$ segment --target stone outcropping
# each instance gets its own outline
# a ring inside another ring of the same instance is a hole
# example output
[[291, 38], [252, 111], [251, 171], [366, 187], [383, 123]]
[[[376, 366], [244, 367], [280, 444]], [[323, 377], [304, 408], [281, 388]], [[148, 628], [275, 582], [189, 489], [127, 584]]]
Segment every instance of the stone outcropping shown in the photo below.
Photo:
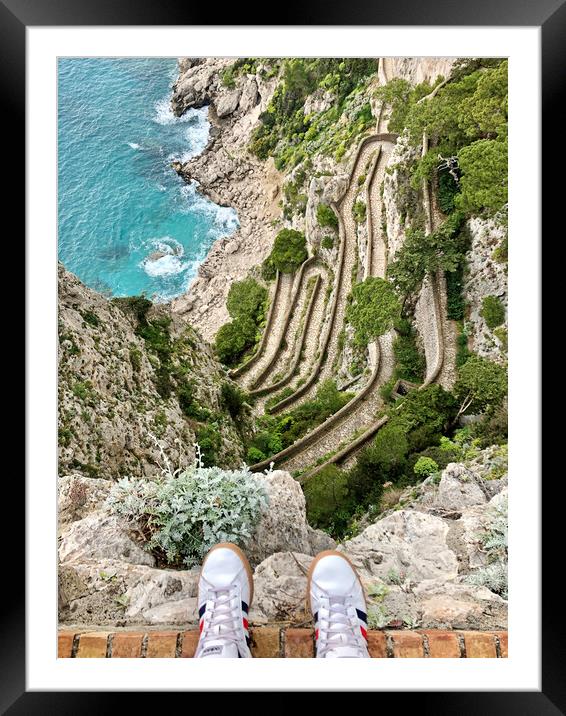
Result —
[[[152, 434], [168, 446], [168, 456], [174, 465], [191, 464], [194, 458], [195, 420], [187, 420], [173, 391], [168, 398], [158, 392], [160, 358], [148, 349], [144, 340], [136, 332], [136, 317], [85, 286], [73, 275], [60, 266], [58, 279], [59, 303], [59, 379], [58, 386], [60, 475], [76, 471], [90, 477], [149, 476], [160, 474], [160, 456]], [[243, 457], [242, 441], [233, 421], [222, 407], [220, 385], [228, 379], [210, 349], [193, 329], [163, 306], [154, 306], [147, 317], [169, 321], [170, 340], [175, 341], [174, 359], [182, 364], [187, 387], [196, 402], [217, 413], [222, 413], [222, 444], [217, 457], [222, 464], [240, 465]], [[83, 489], [75, 485], [74, 491]], [[77, 494], [74, 502], [82, 498]]]
[[[155, 558], [145, 550], [128, 524], [110, 513], [104, 503], [112, 484], [110, 480], [84, 478], [78, 474], [62, 478], [60, 490], [59, 605], [61, 622], [77, 624], [114, 624], [120, 626], [131, 624], [185, 624], [195, 621], [199, 569], [179, 570], [157, 568]], [[312, 529], [306, 521], [305, 500], [300, 486], [287, 472], [275, 471], [263, 476], [269, 497], [269, 508], [262, 517], [252, 537], [244, 547], [252, 566], [262, 563], [275, 553], [305, 552], [311, 556], [322, 550], [335, 547], [335, 542], [325, 533]], [[72, 495], [83, 495], [77, 510], [74, 505]]]
[[507, 315], [502, 325], [493, 331], [488, 326], [481, 314], [483, 299], [487, 296], [496, 296], [504, 307], [507, 314], [507, 261], [496, 261], [494, 254], [507, 236], [507, 228], [502, 220], [475, 217], [467, 221], [471, 237], [471, 247], [466, 255], [467, 267], [463, 291], [468, 308], [466, 319], [466, 329], [469, 336], [471, 349], [476, 353], [491, 360], [502, 362], [506, 360], [506, 348], [500, 330], [507, 331]]
[[[491, 453], [482, 461], [468, 466], [454, 462], [444, 470], [439, 481], [433, 475], [416, 488], [409, 488], [401, 498], [398, 506], [338, 547], [356, 566], [369, 597], [370, 612], [375, 626], [417, 626], [426, 628], [487, 629], [506, 628], [507, 601], [486, 587], [469, 583], [467, 577], [488, 562], [485, 551], [481, 549], [480, 536], [489, 527], [494, 509], [507, 500], [506, 476], [486, 480], [495, 462]], [[310, 618], [305, 611], [306, 575], [312, 558], [309, 554], [285, 552], [271, 556], [256, 568], [256, 597], [251, 616], [257, 621], [288, 620], [300, 623]]]

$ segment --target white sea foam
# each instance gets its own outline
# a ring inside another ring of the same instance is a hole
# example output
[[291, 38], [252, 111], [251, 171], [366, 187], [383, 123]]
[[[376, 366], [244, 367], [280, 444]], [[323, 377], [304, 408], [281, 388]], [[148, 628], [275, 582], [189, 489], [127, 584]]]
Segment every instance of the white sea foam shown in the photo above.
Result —
[[150, 277], [160, 277], [174, 275], [178, 274], [185, 270], [191, 265], [191, 261], [183, 261], [184, 251], [183, 246], [177, 241], [171, 237], [168, 236], [150, 240], [148, 247], [152, 252], [139, 264]]
[[209, 200], [198, 191], [198, 184], [194, 181], [184, 185], [180, 190], [186, 202], [184, 210], [187, 213], [193, 213], [197, 212], [205, 215], [212, 220], [213, 225], [209, 231], [209, 236], [217, 238], [231, 234], [239, 227], [239, 222], [237, 213], [233, 208], [221, 206], [215, 204]]
[[141, 148], [140, 144], [132, 142], [129, 142], [127, 143], [130, 148], [137, 150], [141, 149]]

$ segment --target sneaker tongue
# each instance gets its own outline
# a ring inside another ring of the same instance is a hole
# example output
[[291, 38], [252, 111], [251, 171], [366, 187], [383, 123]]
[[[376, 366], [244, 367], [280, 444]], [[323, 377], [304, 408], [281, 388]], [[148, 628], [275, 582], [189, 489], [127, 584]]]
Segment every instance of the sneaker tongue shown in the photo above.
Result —
[[219, 640], [217, 641], [210, 641], [206, 646], [201, 653], [201, 658], [239, 658], [237, 646], [235, 643], [228, 643]]

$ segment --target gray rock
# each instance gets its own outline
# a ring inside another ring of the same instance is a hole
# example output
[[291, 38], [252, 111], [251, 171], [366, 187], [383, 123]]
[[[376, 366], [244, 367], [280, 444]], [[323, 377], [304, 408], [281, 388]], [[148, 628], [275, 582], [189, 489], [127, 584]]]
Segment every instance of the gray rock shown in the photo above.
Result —
[[147, 566], [127, 564], [121, 561], [109, 559], [99, 561], [69, 562], [59, 565], [59, 615], [61, 623], [124, 626], [138, 624], [184, 624], [197, 621], [195, 611], [199, 570], [182, 571], [155, 569]]
[[72, 523], [62, 534], [59, 549], [59, 559], [63, 562], [73, 562], [91, 560], [118, 559], [130, 564], [154, 566], [156, 560], [137, 543], [130, 536], [122, 520], [101, 510]]
[[243, 113], [247, 112], [255, 106], [259, 99], [258, 89], [256, 79], [250, 76], [243, 88], [240, 100], [239, 101], [239, 108]]
[[408, 510], [399, 510], [368, 527], [358, 536], [343, 543], [338, 549], [345, 552], [359, 570], [369, 579], [377, 577], [385, 581], [393, 574], [402, 581], [419, 582], [426, 579], [454, 579], [458, 572], [457, 557], [447, 544], [448, 524], [440, 518], [429, 514]]
[[305, 498], [299, 483], [286, 471], [276, 470], [262, 477], [269, 494], [269, 506], [259, 523], [252, 538], [245, 544], [245, 550], [251, 565], [256, 565], [275, 553], [289, 551], [298, 552], [307, 554], [311, 552], [312, 531], [309, 527], [306, 518]]
[[223, 118], [229, 116], [237, 109], [241, 94], [241, 90], [236, 89], [221, 95], [216, 101], [216, 111], [219, 118]]
[[94, 511], [101, 508], [111, 488], [113, 481], [86, 477], [79, 474], [71, 474], [58, 477], [58, 517], [60, 529], [66, 526], [71, 522], [79, 520]]
[[473, 472], [460, 463], [450, 463], [443, 472], [434, 504], [434, 507], [449, 511], [452, 510], [460, 510], [464, 507], [487, 503], [487, 498], [485, 492], [477, 482], [482, 478], [476, 478]]
[[307, 572], [312, 559], [311, 555], [289, 552], [272, 554], [256, 568], [254, 575], [254, 599], [250, 612], [250, 618], [253, 622], [272, 621], [288, 621], [299, 622], [310, 621], [312, 617], [306, 603]]

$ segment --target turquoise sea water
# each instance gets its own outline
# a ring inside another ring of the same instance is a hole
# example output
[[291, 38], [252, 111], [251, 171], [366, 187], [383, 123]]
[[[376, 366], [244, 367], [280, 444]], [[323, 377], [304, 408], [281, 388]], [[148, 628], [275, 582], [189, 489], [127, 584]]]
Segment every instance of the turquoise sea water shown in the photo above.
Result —
[[209, 129], [206, 109], [190, 110], [181, 118], [175, 118], [170, 109], [169, 100], [177, 66], [176, 59], [65, 58], [58, 61], [58, 249], [60, 261], [87, 285], [109, 296], [145, 295], [155, 300], [167, 300], [185, 291], [214, 239], [233, 232], [238, 225], [236, 213], [231, 209], [217, 206], [197, 193], [195, 184], [186, 184], [169, 165], [175, 159], [185, 160], [201, 152], [206, 145]]

